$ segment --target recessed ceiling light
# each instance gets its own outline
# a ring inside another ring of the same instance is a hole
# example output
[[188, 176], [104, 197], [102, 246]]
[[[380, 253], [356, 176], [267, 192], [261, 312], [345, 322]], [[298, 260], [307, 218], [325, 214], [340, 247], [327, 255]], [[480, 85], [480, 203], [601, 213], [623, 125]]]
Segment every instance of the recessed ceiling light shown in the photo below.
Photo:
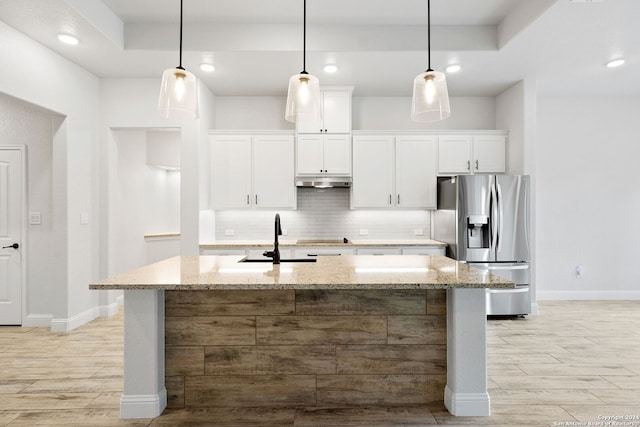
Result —
[[610, 61], [605, 65], [609, 68], [613, 68], [618, 67], [624, 64], [626, 60], [622, 59], [617, 59], [615, 60]]
[[324, 69], [325, 72], [330, 73], [335, 73], [338, 69], [337, 65], [333, 64], [326, 64], [323, 69]]
[[60, 33], [57, 37], [58, 37], [58, 40], [66, 44], [71, 45], [76, 45], [79, 43], [79, 39], [76, 37], [72, 35], [64, 33]]
[[204, 63], [200, 64], [200, 69], [203, 71], [207, 72], [211, 72], [215, 71], [215, 67], [213, 64], [207, 63]]
[[461, 66], [458, 64], [453, 64], [446, 67], [446, 72], [451, 73], [456, 73], [460, 71], [461, 70]]

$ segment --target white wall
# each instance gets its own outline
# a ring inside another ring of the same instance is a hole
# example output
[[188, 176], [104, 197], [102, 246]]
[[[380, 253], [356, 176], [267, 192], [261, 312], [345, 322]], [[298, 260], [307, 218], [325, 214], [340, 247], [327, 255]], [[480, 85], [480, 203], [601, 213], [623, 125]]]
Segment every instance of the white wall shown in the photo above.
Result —
[[[65, 118], [54, 123], [52, 158], [52, 203], [55, 243], [51, 248], [51, 254], [55, 260], [49, 273], [53, 296], [47, 303], [44, 313], [25, 313], [39, 318], [54, 317], [51, 326], [57, 330], [67, 330], [95, 316], [98, 299], [97, 294], [88, 290], [88, 283], [97, 278], [97, 228], [99, 223], [98, 170], [93, 166], [97, 155], [98, 93], [98, 78], [6, 25], [0, 21], [0, 37], [3, 53], [0, 57], [0, 92], [59, 114]], [[82, 212], [87, 212], [91, 221], [86, 225], [81, 225], [79, 219]], [[29, 294], [37, 293], [39, 289], [29, 289]]]
[[53, 135], [53, 113], [0, 93], [0, 145], [27, 145], [27, 183], [28, 191], [27, 208], [29, 212], [40, 212], [42, 221], [41, 225], [27, 225], [27, 242], [21, 246], [26, 252], [26, 259], [29, 270], [26, 278], [27, 296], [27, 313], [47, 313], [44, 319], [33, 320], [36, 322], [50, 322], [52, 313], [48, 303], [54, 296], [54, 283], [50, 277], [50, 269], [52, 265], [51, 250], [53, 243], [52, 233], [53, 225], [52, 192], [52, 157]]
[[[454, 97], [450, 99], [452, 113], [451, 117], [443, 121], [434, 123], [417, 123], [410, 120], [411, 97], [353, 97], [352, 102], [352, 129], [357, 130], [419, 130], [423, 129], [434, 130], [491, 130], [496, 129], [496, 105], [494, 97]], [[271, 96], [216, 96], [215, 128], [223, 130], [294, 130], [295, 126], [284, 119], [286, 97]]]
[[496, 129], [496, 106], [494, 97], [450, 97], [451, 116], [444, 121], [425, 123], [414, 122], [410, 120], [411, 97], [353, 97], [353, 103], [352, 126], [354, 130], [487, 130]]
[[500, 129], [509, 129], [509, 139], [507, 147], [507, 173], [512, 174], [523, 174], [524, 167], [525, 121], [525, 115], [524, 108], [525, 104], [524, 89], [524, 82], [521, 81], [505, 91], [496, 97], [496, 126]]
[[169, 171], [147, 166], [146, 161], [147, 132], [143, 130], [122, 130], [114, 132], [116, 161], [114, 165], [112, 187], [110, 201], [111, 213], [110, 217], [112, 274], [116, 274], [134, 269], [146, 264], [147, 247], [143, 235], [167, 232], [178, 232], [180, 225], [180, 171]]
[[217, 96], [215, 110], [215, 129], [230, 130], [295, 130], [295, 124], [285, 120], [286, 96]]
[[[640, 298], [640, 271], [637, 267], [639, 251], [638, 240], [640, 236], [640, 186], [637, 181], [638, 160], [640, 156], [640, 98], [545, 98], [539, 98], [537, 113], [538, 126], [536, 160], [537, 202], [535, 206], [538, 226], [538, 257], [537, 282], [539, 299], [573, 299]], [[581, 278], [576, 277], [575, 270], [577, 264], [582, 266]]]

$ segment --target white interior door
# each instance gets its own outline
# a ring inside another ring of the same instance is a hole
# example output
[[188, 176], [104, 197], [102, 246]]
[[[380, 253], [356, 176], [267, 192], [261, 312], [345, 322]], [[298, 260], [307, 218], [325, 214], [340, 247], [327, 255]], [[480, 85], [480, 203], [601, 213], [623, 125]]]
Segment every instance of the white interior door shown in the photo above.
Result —
[[24, 151], [20, 149], [0, 147], [0, 325], [20, 325], [22, 321], [22, 259], [21, 255], [23, 206], [23, 185]]

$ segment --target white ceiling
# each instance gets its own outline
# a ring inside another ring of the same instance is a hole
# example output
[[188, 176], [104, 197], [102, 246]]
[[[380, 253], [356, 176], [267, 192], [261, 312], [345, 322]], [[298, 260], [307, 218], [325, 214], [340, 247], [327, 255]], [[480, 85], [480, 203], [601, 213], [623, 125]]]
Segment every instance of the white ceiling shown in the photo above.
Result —
[[[442, 70], [450, 63], [462, 64], [462, 71], [448, 76], [449, 93], [454, 96], [495, 96], [521, 79], [535, 80], [541, 93], [551, 95], [640, 95], [640, 32], [635, 28], [640, 20], [640, 0], [605, 0], [601, 2], [573, 2], [569, 0], [432, 0], [432, 68]], [[179, 0], [0, 0], [0, 19], [8, 24], [100, 77], [151, 77], [160, 79], [163, 70], [178, 65]], [[307, 71], [316, 75], [324, 86], [353, 85], [357, 96], [411, 96], [413, 78], [426, 68], [426, 0], [307, 0]], [[285, 95], [289, 76], [302, 70], [302, 0], [184, 0], [184, 47], [183, 66], [194, 73], [217, 95]], [[60, 44], [55, 35], [62, 31], [77, 35], [82, 43], [74, 47]], [[603, 64], [616, 57], [625, 57], [626, 65], [616, 69], [607, 69]], [[214, 73], [200, 72], [199, 65], [203, 60], [216, 65]], [[339, 71], [331, 75], [323, 72], [322, 66], [329, 62], [338, 64]]]

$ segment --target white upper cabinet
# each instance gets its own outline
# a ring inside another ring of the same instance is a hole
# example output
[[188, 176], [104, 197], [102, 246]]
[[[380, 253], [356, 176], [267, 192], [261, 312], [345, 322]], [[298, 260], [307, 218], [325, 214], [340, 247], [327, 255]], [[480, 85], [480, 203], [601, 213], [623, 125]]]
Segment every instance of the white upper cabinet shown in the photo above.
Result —
[[351, 175], [351, 147], [349, 135], [335, 134], [337, 135], [329, 134], [325, 135], [317, 134], [299, 134], [297, 138], [297, 175]]
[[294, 179], [294, 139], [292, 135], [216, 135], [211, 137], [212, 173], [212, 205], [215, 210], [230, 209], [267, 208], [295, 209], [296, 201]]
[[394, 167], [393, 163], [394, 153], [394, 136], [378, 136], [353, 136], [353, 175], [352, 208], [389, 208], [393, 206], [393, 195], [394, 191], [393, 180]]
[[436, 191], [437, 185], [436, 170], [437, 136], [425, 136], [396, 136], [395, 158], [396, 198], [396, 206], [400, 208], [413, 208], [436, 209]]
[[323, 119], [321, 122], [313, 122], [297, 123], [297, 133], [351, 133], [351, 89], [347, 90], [327, 90], [321, 92], [322, 97]]
[[506, 169], [505, 158], [506, 137], [503, 135], [443, 135], [439, 136], [438, 147], [438, 174], [498, 173], [504, 173]]
[[212, 136], [211, 152], [212, 158], [212, 180], [211, 184], [212, 192], [212, 202], [214, 209], [242, 209], [251, 207], [251, 136], [244, 135]]
[[253, 141], [253, 201], [254, 207], [261, 208], [286, 208], [293, 209], [296, 205], [296, 190], [294, 182], [294, 139], [292, 135], [284, 135], [282, 136], [254, 136]]
[[473, 171], [479, 173], [504, 173], [506, 170], [505, 156], [506, 158], [506, 137], [499, 135], [483, 135], [481, 136], [474, 136], [473, 149], [474, 162], [473, 163]]
[[379, 135], [365, 136], [357, 135], [353, 141], [353, 175], [352, 208], [359, 208], [436, 209], [436, 147], [437, 137], [418, 135], [395, 136]]

